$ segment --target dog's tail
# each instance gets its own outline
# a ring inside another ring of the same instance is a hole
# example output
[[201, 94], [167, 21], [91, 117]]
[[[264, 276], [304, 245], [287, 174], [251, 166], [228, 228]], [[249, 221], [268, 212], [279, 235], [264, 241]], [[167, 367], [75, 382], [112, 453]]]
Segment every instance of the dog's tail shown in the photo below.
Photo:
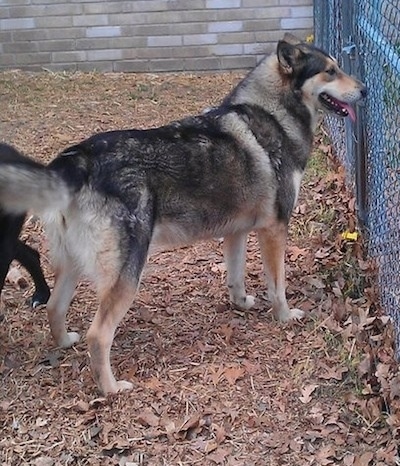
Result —
[[15, 149], [7, 144], [0, 143], [0, 206], [10, 213], [20, 214], [33, 209], [38, 215], [67, 207], [71, 198], [71, 194], [70, 189], [67, 184], [57, 172], [52, 170], [28, 157], [24, 156]]

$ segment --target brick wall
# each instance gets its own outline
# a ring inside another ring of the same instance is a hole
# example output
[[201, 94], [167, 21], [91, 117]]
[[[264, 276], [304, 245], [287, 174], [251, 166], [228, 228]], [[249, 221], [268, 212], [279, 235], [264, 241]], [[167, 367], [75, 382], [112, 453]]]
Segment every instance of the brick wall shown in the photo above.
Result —
[[152, 71], [211, 70], [242, 69], [254, 66], [259, 55], [271, 51], [286, 30], [294, 33], [303, 38], [312, 32], [312, 0], [133, 0], [129, 1], [109, 0], [0, 0], [0, 69], [19, 68], [29, 70], [49, 69], [54, 71], [67, 70], [131, 71], [136, 72]]

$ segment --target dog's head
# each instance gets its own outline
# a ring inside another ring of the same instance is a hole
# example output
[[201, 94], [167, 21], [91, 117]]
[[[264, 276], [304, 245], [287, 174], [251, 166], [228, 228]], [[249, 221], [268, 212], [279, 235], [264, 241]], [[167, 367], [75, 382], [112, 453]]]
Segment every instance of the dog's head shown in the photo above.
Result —
[[340, 69], [336, 60], [321, 50], [309, 44], [300, 41], [290, 34], [286, 34], [283, 40], [279, 41], [277, 48], [277, 54], [280, 72], [285, 80], [289, 80], [290, 84], [294, 90], [301, 93], [301, 97], [305, 105], [312, 111], [322, 110], [343, 117], [349, 116], [354, 122], [355, 112], [352, 105], [366, 95], [366, 86], [355, 78], [350, 76]]

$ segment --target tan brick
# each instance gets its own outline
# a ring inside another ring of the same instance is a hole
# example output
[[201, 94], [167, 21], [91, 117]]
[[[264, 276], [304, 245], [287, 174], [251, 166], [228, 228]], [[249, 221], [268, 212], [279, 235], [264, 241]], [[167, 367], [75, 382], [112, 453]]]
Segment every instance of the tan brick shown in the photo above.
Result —
[[1, 19], [0, 22], [0, 29], [5, 30], [26, 29], [30, 29], [36, 26], [33, 18], [7, 18], [5, 19]]
[[126, 60], [114, 63], [113, 67], [113, 71], [118, 72], [146, 72], [150, 70], [149, 65], [149, 61], [147, 60], [133, 60], [131, 61], [127, 60]]
[[68, 16], [45, 16], [41, 17], [34, 17], [34, 27], [41, 28], [64, 28], [73, 26], [73, 21], [72, 17]]
[[5, 7], [8, 6], [23, 5], [27, 5], [31, 3], [31, 0], [2, 0], [1, 5]]
[[189, 58], [184, 60], [184, 70], [189, 71], [207, 71], [214, 70], [212, 71], [221, 70], [221, 59], [216, 57], [205, 57], [203, 58]]
[[159, 72], [166, 71], [178, 71], [182, 70], [183, 66], [183, 61], [178, 59], [154, 59], [149, 62], [149, 71], [155, 71]]
[[308, 28], [311, 29], [313, 28], [313, 18], [283, 18], [281, 21], [281, 28], [285, 30], [306, 29]]
[[15, 41], [23, 41], [27, 42], [34, 41], [39, 41], [46, 40], [48, 37], [47, 30], [41, 29], [29, 29], [27, 30], [16, 30], [12, 31], [12, 40]]
[[183, 44], [186, 45], [193, 45], [212, 44], [216, 44], [217, 42], [217, 34], [193, 34], [189, 35], [184, 35], [183, 38]]
[[86, 57], [88, 61], [105, 61], [109, 60], [111, 61], [118, 60], [122, 58], [122, 50], [118, 49], [107, 49], [103, 50], [88, 50], [86, 53]]
[[78, 71], [87, 72], [91, 72], [95, 71], [102, 72], [112, 72], [113, 70], [113, 61], [95, 61], [91, 62], [87, 61], [83, 61], [76, 64], [76, 67]]
[[313, 0], [280, 0], [280, 4], [283, 6], [309, 6], [313, 5]]
[[16, 62], [15, 59], [15, 54], [11, 54], [1, 53], [0, 56], [0, 69], [6, 69], [11, 67], [15, 67]]
[[79, 50], [104, 49], [119, 49], [123, 50], [126, 49], [142, 47], [146, 47], [147, 42], [145, 37], [121, 37], [117, 38], [97, 38], [93, 39], [89, 38], [77, 39], [76, 42], [76, 48]]
[[[83, 61], [86, 61], [87, 57], [85, 52], [81, 51], [63, 51], [61, 52], [53, 52], [51, 55], [51, 61], [54, 63], [71, 63]], [[49, 62], [50, 64], [50, 59]]]
[[17, 53], [38, 52], [38, 43], [36, 42], [15, 42], [13, 43], [7, 43], [3, 44], [3, 51], [6, 53]]
[[47, 64], [51, 62], [51, 54], [47, 52], [41, 52], [39, 53], [36, 52], [32, 53], [22, 53], [16, 54], [16, 64], [24, 65], [43, 64]]
[[265, 19], [290, 17], [290, 8], [286, 7], [268, 7], [264, 8], [246, 8], [227, 10], [216, 10], [217, 20], [224, 21], [238, 20], [255, 19]]
[[231, 70], [242, 70], [252, 68], [255, 66], [257, 61], [255, 56], [251, 56], [239, 55], [241, 56], [223, 57], [221, 60], [221, 69], [224, 70], [230, 69]]
[[91, 15], [84, 15], [74, 16], [73, 19], [73, 25], [76, 26], [107, 26], [108, 24], [108, 16], [104, 14], [95, 14]]
[[256, 7], [264, 8], [267, 6], [276, 6], [284, 4], [279, 0], [268, 0], [268, 2], [265, 1], [267, 0], [242, 0], [242, 7], [245, 8], [258, 8]]
[[272, 43], [276, 45], [277, 42], [283, 38], [284, 33], [281, 29], [277, 28], [279, 29], [268, 31], [261, 31], [255, 32], [255, 42], [260, 43]]
[[241, 55], [243, 52], [243, 45], [241, 44], [220, 44], [211, 47], [212, 53], [219, 56], [224, 55], [222, 56], [231, 55]]
[[6, 7], [2, 6], [0, 9], [0, 19], [10, 18], [10, 9]]
[[45, 40], [47, 41], [42, 41], [38, 43], [39, 45], [39, 50], [42, 51], [51, 51], [49, 52], [58, 51], [71, 51], [75, 50], [75, 40]]
[[229, 44], [250, 43], [255, 42], [255, 33], [253, 32], [239, 32], [237, 33], [229, 33], [219, 34], [218, 37], [218, 43], [221, 44]]
[[10, 17], [16, 17], [21, 18], [26, 17], [49, 16], [65, 16], [80, 15], [82, 12], [82, 5], [78, 3], [68, 3], [64, 2], [59, 4], [37, 5], [22, 6], [10, 8]]
[[156, 46], [161, 47], [159, 46], [168, 47], [174, 47], [179, 46], [183, 44], [183, 40], [182, 36], [178, 35], [167, 35], [165, 36], [148, 36], [147, 39], [147, 45], [150, 47]]
[[13, 32], [11, 31], [0, 31], [0, 44], [3, 44], [8, 42], [12, 42], [13, 40]]
[[176, 23], [172, 24], [154, 24], [132, 25], [121, 26], [121, 36], [152, 36], [173, 34], [177, 35], [194, 34], [200, 34], [207, 33], [207, 27], [208, 23]]
[[211, 55], [211, 49], [207, 46], [189, 46], [187, 47], [177, 47], [172, 50], [164, 47], [159, 47], [147, 48], [149, 47], [127, 49], [123, 51], [123, 59], [147, 59], [152, 60], [157, 59], [180, 58], [205, 57]]
[[169, 10], [198, 10], [202, 9], [206, 7], [206, 1], [204, 0], [175, 0], [167, 3], [167, 6]]
[[245, 20], [244, 23], [243, 27], [243, 31], [258, 31], [267, 32], [273, 30], [279, 29], [280, 27], [280, 18], [275, 18], [277, 19], [263, 20]]

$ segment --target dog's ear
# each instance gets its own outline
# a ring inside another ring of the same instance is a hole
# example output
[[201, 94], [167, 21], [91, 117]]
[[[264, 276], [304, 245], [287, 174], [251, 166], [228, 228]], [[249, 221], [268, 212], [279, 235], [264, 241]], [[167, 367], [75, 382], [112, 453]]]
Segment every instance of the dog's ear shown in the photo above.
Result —
[[290, 33], [285, 33], [283, 39], [286, 42], [292, 45], [298, 45], [302, 43], [303, 42], [294, 35]]
[[[303, 57], [304, 53], [300, 49], [298, 46], [286, 41], [287, 40], [282, 40], [278, 42], [277, 50], [277, 54], [279, 63], [282, 70], [285, 74], [291, 74], [299, 61]], [[298, 43], [301, 44], [301, 42]]]

